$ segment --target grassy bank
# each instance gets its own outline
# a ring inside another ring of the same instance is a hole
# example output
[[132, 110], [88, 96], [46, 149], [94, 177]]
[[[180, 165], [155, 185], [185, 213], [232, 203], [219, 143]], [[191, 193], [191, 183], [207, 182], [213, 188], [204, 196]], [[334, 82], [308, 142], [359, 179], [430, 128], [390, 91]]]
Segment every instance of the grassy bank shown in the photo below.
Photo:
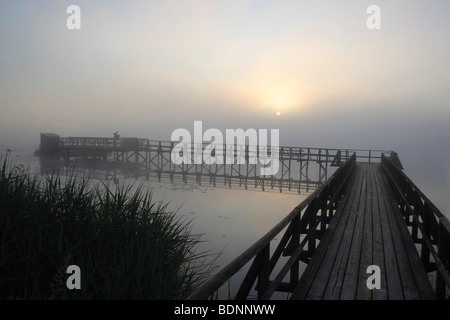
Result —
[[[9, 165], [4, 159], [0, 171], [0, 299], [183, 299], [200, 283], [208, 270], [203, 261], [205, 256], [194, 251], [199, 238], [190, 234], [189, 222], [181, 219], [175, 213], [167, 211], [167, 205], [152, 201], [150, 193], [142, 188], [135, 191], [130, 187], [110, 188], [103, 184], [92, 186], [87, 179], [68, 178], [64, 181], [61, 176], [51, 176], [43, 180], [33, 176], [23, 167]], [[71, 274], [66, 273], [68, 265], [78, 265], [81, 271], [81, 289], [68, 290], [66, 283]]]

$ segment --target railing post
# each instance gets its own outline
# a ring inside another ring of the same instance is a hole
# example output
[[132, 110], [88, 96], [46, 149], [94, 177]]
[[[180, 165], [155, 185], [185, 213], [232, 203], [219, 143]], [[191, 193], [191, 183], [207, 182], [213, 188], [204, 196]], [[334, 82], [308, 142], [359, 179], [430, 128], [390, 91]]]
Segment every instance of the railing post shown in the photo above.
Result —
[[270, 241], [262, 250], [260, 253], [261, 257], [262, 264], [258, 275], [258, 284], [257, 282], [258, 298], [259, 298], [267, 288], [269, 284], [270, 266], [269, 268], [270, 252]]
[[[442, 223], [439, 223], [439, 236], [438, 253], [439, 257], [444, 264], [444, 266], [448, 271], [449, 267], [448, 262], [450, 259], [450, 249], [448, 246], [449, 236], [446, 231]], [[439, 299], [445, 299], [446, 286], [443, 277], [438, 271], [436, 274], [436, 297]]]
[[307, 249], [308, 256], [312, 256], [315, 250], [316, 246], [316, 232], [315, 227], [316, 229], [315, 223], [317, 219], [317, 213], [319, 206], [318, 201], [319, 203], [319, 197], [318, 197], [309, 205], [311, 206], [314, 213], [314, 219], [310, 219], [309, 222], [309, 226], [308, 239], [309, 237], [308, 244], [308, 251]]
[[[294, 223], [292, 236], [290, 244], [292, 244], [292, 248], [290, 253], [288, 254], [291, 254], [294, 248], [300, 245], [300, 221], [301, 215], [299, 214], [298, 216], [293, 219], [292, 223]], [[299, 277], [299, 260], [296, 260], [291, 268], [290, 273], [290, 285], [294, 288], [298, 281]]]
[[270, 256], [270, 241], [255, 257], [252, 264], [249, 269], [236, 294], [234, 300], [242, 300], [246, 299], [251, 289], [256, 278], [258, 278], [258, 282], [256, 288], [258, 291], [258, 296], [264, 292], [268, 285], [269, 281], [270, 268], [269, 264]]
[[[430, 267], [430, 251], [425, 243], [424, 237], [429, 236], [431, 231], [429, 227], [428, 220], [429, 217], [426, 216], [425, 208], [419, 196], [420, 195], [414, 194], [414, 211], [417, 217], [421, 217], [422, 219], [422, 225], [426, 232], [426, 234], [422, 236], [421, 246], [421, 250], [420, 255], [422, 262], [426, 269], [428, 271]], [[417, 237], [417, 226], [416, 228], [416, 239]], [[417, 224], [419, 223], [418, 221]]]
[[[442, 263], [444, 268], [450, 273], [450, 243], [449, 224], [447, 219], [447, 229], [442, 220], [439, 223], [439, 228], [438, 251], [438, 255]], [[439, 299], [446, 299], [446, 283], [443, 277], [440, 272], [436, 272], [436, 297]]]

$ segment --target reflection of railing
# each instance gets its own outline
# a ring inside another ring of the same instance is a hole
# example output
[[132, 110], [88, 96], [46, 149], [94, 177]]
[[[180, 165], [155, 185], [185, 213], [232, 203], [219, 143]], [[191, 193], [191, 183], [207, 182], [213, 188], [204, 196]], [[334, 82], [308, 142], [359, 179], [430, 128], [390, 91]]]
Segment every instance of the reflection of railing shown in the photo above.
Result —
[[397, 200], [400, 209], [407, 224], [410, 228], [411, 235], [415, 242], [420, 245], [420, 256], [427, 272], [436, 271], [436, 297], [443, 300], [446, 296], [446, 291], [450, 289], [450, 222], [403, 172], [394, 159], [382, 156], [382, 166], [387, 176]]
[[[335, 172], [332, 177], [298, 206], [287, 216], [264, 236], [209, 280], [189, 297], [189, 299], [208, 299], [229, 279], [253, 259], [252, 263], [234, 299], [246, 299], [256, 280], [258, 281], [256, 287], [259, 299], [269, 299], [275, 291], [292, 291], [299, 279], [299, 260], [308, 260], [315, 250], [317, 245], [315, 241], [320, 239], [331, 219], [343, 194], [344, 190], [356, 161], [356, 154], [350, 157], [348, 161]], [[291, 256], [271, 282], [269, 278], [282, 254]], [[271, 257], [270, 255], [270, 244], [287, 226], [287, 228]], [[290, 270], [290, 283], [281, 282]]]

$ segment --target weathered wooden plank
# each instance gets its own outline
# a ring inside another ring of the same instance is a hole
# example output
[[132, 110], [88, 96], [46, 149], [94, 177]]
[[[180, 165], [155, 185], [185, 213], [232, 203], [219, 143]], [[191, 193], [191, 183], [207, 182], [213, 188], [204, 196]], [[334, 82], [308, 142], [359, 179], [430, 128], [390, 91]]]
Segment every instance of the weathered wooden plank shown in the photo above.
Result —
[[[336, 216], [331, 221], [330, 227], [325, 233], [316, 251], [293, 293], [291, 299], [430, 299], [434, 297], [433, 292], [424, 267], [421, 262], [418, 252], [388, 183], [382, 172], [379, 164], [364, 164], [358, 163], [344, 199], [339, 205]], [[379, 266], [381, 271], [381, 289], [368, 290], [366, 282], [370, 275], [366, 273], [368, 266], [373, 264]]]
[[349, 203], [345, 211], [348, 216], [346, 223], [340, 226], [344, 229], [339, 231], [340, 233], [329, 247], [330, 253], [328, 253], [324, 260], [325, 264], [322, 269], [321, 277], [318, 277], [317, 282], [312, 288], [310, 294], [311, 299], [321, 295], [323, 299], [338, 299], [341, 291], [343, 278], [344, 277], [352, 240], [354, 225], [356, 221], [356, 214], [359, 204], [361, 189], [365, 188], [364, 168], [360, 168], [358, 177], [355, 188], [351, 193], [354, 193], [353, 202]]
[[372, 193], [373, 191], [372, 200], [372, 264], [380, 267], [380, 289], [372, 290], [372, 300], [384, 300], [388, 299], [388, 294], [386, 278], [386, 273], [384, 252], [384, 248], [382, 232], [381, 219], [380, 206], [378, 194], [377, 181], [378, 183], [377, 175], [379, 174], [379, 170], [372, 170], [371, 174], [372, 182]]
[[[315, 252], [314, 257], [309, 263], [293, 292], [291, 299], [305, 299], [308, 293], [315, 276], [322, 262], [322, 259], [324, 256], [331, 239], [342, 216], [342, 210], [344, 205], [338, 208], [333, 218], [330, 222], [330, 224], [323, 236], [319, 245]], [[345, 194], [341, 200], [341, 204], [345, 204], [348, 198]]]
[[369, 266], [373, 264], [373, 226], [374, 204], [374, 198], [375, 190], [373, 174], [374, 170], [374, 166], [369, 166], [367, 174], [367, 190], [365, 206], [364, 226], [359, 269], [359, 273], [356, 296], [355, 298], [359, 300], [368, 300], [372, 299], [372, 291], [367, 286], [366, 278], [368, 278], [367, 269]]
[[385, 270], [387, 289], [388, 299], [395, 300], [404, 299], [404, 297], [398, 269], [397, 260], [395, 256], [394, 245], [392, 238], [391, 228], [390, 228], [387, 209], [384, 197], [383, 189], [388, 188], [381, 185], [381, 175], [377, 173], [375, 176], [376, 182], [377, 195], [380, 217], [380, 221], [383, 243], [384, 269], [383, 265], [379, 265], [382, 270]]
[[[347, 210], [347, 204], [351, 204], [353, 201], [354, 192], [346, 192], [340, 203], [334, 216], [331, 220], [328, 228], [324, 234], [320, 243], [314, 255], [314, 257], [309, 263], [293, 292], [291, 299], [307, 299], [310, 289], [314, 282], [317, 274], [320, 268], [327, 265], [327, 261], [324, 262], [323, 259], [326, 255], [327, 251], [334, 247], [338, 247], [340, 241], [338, 237], [342, 235], [348, 216], [345, 211]], [[354, 182], [360, 174], [358, 167], [355, 167], [348, 185], [352, 189], [358, 186]], [[337, 234], [337, 238], [333, 236]], [[321, 297], [316, 298], [321, 300]]]
[[363, 185], [360, 191], [359, 197], [360, 197], [357, 209], [355, 226], [354, 227], [352, 241], [348, 259], [339, 299], [348, 300], [354, 300], [356, 297], [356, 292], [358, 285], [361, 255], [364, 231], [364, 224], [366, 215], [367, 205], [368, 186], [370, 185], [370, 181], [368, 179], [370, 168], [367, 164], [363, 164], [363, 172], [364, 176]]
[[402, 289], [403, 289], [404, 299], [411, 300], [416, 300], [420, 299], [419, 289], [418, 289], [412, 269], [410, 264], [408, 255], [405, 249], [403, 239], [401, 235], [401, 229], [398, 225], [397, 220], [395, 216], [397, 212], [398, 208], [390, 196], [391, 191], [385, 177], [383, 175], [380, 182], [384, 187], [382, 190], [387, 212], [387, 217], [390, 227], [394, 250], [394, 255], [397, 261], [398, 268]]
[[[402, 281], [408, 281], [408, 284], [403, 283], [406, 299], [435, 299], [435, 296], [429, 280], [424, 266], [419, 256], [419, 254], [416, 248], [413, 240], [409, 233], [405, 222], [401, 213], [396, 205], [395, 200], [390, 193], [388, 197], [392, 204], [394, 213], [392, 223], [397, 226], [398, 234], [402, 241], [403, 249], [406, 255], [404, 265], [409, 264], [411, 272], [404, 280], [402, 276]], [[383, 176], [384, 183], [388, 188], [388, 183], [385, 176]], [[418, 291], [416, 292], [412, 292], [414, 287]], [[410, 281], [414, 283], [414, 286]], [[410, 274], [413, 278], [411, 279]]]

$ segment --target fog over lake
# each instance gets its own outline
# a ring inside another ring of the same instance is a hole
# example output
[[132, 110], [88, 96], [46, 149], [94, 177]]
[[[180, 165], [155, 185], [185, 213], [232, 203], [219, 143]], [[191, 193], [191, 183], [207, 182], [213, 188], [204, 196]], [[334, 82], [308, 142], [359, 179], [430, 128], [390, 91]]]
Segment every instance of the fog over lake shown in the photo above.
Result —
[[[38, 163], [32, 152], [40, 147], [39, 133], [53, 132], [65, 137], [74, 136], [111, 137], [118, 130], [121, 137], [135, 137], [169, 141], [174, 130], [184, 128], [193, 132], [194, 121], [202, 121], [204, 129], [279, 129], [280, 144], [284, 146], [392, 150], [398, 153], [405, 172], [446, 216], [450, 217], [450, 44], [449, 2], [445, 0], [376, 1], [381, 11], [381, 29], [369, 30], [367, 9], [373, 2], [356, 0], [342, 1], [241, 0], [221, 1], [203, 0], [135, 1], [75, 1], [81, 10], [81, 30], [67, 28], [67, 2], [22, 0], [0, 2], [0, 151], [4, 156], [9, 148], [14, 161], [34, 166]], [[168, 185], [155, 181], [149, 183], [157, 199], [167, 200], [186, 217], [193, 218], [193, 231], [205, 234], [206, 248], [226, 252], [220, 265], [255, 241], [304, 199], [304, 195], [228, 189], [215, 189], [210, 186]]]

